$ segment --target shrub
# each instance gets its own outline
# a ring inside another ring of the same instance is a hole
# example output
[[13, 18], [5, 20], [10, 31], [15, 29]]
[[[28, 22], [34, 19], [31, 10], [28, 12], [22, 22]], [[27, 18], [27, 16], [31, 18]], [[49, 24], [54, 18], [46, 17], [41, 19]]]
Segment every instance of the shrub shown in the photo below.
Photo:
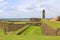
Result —
[[58, 16], [58, 21], [60, 21], [60, 16]]

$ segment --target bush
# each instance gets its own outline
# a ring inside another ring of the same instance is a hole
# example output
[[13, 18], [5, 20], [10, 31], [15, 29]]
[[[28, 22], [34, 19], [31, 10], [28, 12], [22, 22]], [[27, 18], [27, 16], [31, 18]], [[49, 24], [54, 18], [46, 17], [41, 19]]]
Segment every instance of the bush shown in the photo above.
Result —
[[60, 16], [58, 16], [58, 21], [60, 21]]

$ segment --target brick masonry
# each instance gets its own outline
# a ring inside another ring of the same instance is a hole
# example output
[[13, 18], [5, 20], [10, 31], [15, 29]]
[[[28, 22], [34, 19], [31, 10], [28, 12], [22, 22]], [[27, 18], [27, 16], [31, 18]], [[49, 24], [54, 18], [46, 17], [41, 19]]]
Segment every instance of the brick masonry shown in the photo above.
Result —
[[60, 36], [60, 28], [55, 29], [50, 27], [50, 26], [42, 22], [41, 24], [42, 28], [41, 26], [43, 35], [48, 36]]
[[27, 25], [25, 24], [9, 24], [9, 26], [7, 30], [9, 31], [7, 32], [11, 31], [15, 31], [24, 27], [25, 26]]
[[56, 30], [57, 36], [60, 36], [60, 28], [57, 28], [57, 32]]
[[0, 29], [2, 29], [7, 32], [14, 31], [18, 30], [18, 29], [22, 28], [28, 24], [16, 24], [8, 23], [0, 22]]

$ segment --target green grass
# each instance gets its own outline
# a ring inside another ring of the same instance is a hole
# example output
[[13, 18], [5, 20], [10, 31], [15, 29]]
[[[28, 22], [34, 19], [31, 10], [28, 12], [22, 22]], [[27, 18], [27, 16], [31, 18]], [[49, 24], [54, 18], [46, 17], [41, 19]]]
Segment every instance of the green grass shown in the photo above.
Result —
[[56, 23], [60, 23], [60, 21], [55, 21]]
[[[0, 40], [60, 40], [60, 36], [44, 36], [42, 35], [40, 26], [30, 26], [29, 28], [20, 35], [8, 35], [0, 36]], [[24, 36], [24, 34], [25, 34], [25, 35]]]
[[44, 19], [42, 19], [42, 21], [50, 26], [55, 29], [60, 28], [60, 23], [56, 22], [54, 22]]
[[21, 35], [25, 35], [24, 34], [29, 36], [30, 35], [35, 36], [33, 35], [38, 35], [36, 36], [41, 35], [42, 35], [41, 29], [40, 26], [30, 26], [27, 30], [22, 33]]
[[13, 22], [13, 24], [26, 24], [28, 22]]
[[[27, 25], [27, 26], [14, 32], [13, 34], [9, 35], [5, 35], [3, 30], [0, 29], [0, 40], [60, 40], [60, 36], [43, 36], [41, 31], [41, 27], [40, 29], [41, 26], [31, 26], [20, 35], [16, 35], [17, 33], [23, 30], [30, 25]], [[60, 28], [60, 23], [56, 22], [53, 22], [48, 20], [42, 19], [43, 22], [51, 26], [51, 27], [57, 29], [55, 28]], [[26, 24], [22, 22], [23, 23], [18, 22], [20, 23], [15, 23], [18, 24]]]
[[29, 25], [26, 26], [18, 30], [13, 32], [11, 35], [15, 35], [23, 30], [29, 26]]
[[3, 30], [1, 28], [0, 31], [0, 36], [5, 35]]
[[16, 35], [8, 35], [0, 37], [0, 40], [60, 40], [60, 36], [24, 36], [18, 35], [20, 36]]

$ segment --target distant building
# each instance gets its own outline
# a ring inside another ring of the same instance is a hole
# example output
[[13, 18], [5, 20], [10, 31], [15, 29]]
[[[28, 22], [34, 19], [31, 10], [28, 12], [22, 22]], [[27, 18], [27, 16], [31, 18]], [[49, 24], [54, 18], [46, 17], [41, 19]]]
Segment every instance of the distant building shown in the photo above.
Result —
[[57, 18], [54, 18], [50, 19], [50, 21], [57, 21], [59, 19]]
[[42, 20], [39, 18], [30, 18], [30, 22], [40, 22]]
[[30, 18], [29, 22], [30, 24], [38, 26], [41, 25], [41, 19], [39, 18]]

